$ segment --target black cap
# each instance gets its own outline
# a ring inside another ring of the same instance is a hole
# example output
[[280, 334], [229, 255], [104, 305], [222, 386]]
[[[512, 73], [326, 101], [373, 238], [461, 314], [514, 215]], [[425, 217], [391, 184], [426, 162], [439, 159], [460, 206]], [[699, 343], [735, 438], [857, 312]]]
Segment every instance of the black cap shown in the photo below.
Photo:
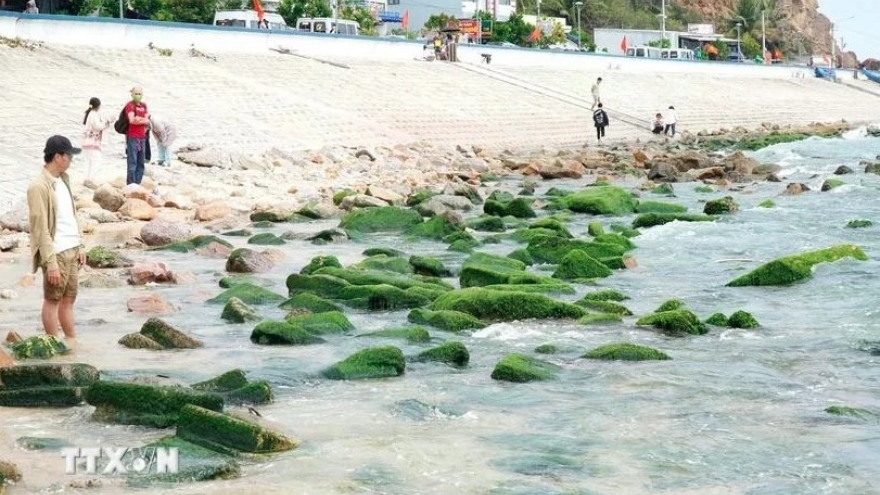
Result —
[[80, 154], [82, 150], [73, 146], [68, 138], [60, 135], [55, 135], [47, 139], [44, 150], [44, 154], [52, 155], [57, 154], [68, 154], [75, 155]]

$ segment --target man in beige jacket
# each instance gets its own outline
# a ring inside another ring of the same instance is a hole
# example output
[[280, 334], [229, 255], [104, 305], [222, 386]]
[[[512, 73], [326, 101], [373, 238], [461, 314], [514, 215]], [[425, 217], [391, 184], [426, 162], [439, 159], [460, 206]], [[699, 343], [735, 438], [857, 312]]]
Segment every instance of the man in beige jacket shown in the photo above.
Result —
[[82, 149], [73, 147], [69, 139], [63, 136], [56, 135], [48, 138], [44, 151], [44, 166], [40, 173], [30, 184], [27, 191], [27, 203], [29, 212], [30, 240], [34, 272], [42, 267], [44, 297], [41, 316], [45, 332], [50, 335], [57, 335], [59, 323], [66, 338], [75, 338], [76, 334], [73, 314], [73, 307], [77, 296], [79, 268], [85, 263], [85, 253], [82, 242], [82, 233], [76, 215], [76, 211], [66, 171], [70, 166], [74, 156], [80, 153]]

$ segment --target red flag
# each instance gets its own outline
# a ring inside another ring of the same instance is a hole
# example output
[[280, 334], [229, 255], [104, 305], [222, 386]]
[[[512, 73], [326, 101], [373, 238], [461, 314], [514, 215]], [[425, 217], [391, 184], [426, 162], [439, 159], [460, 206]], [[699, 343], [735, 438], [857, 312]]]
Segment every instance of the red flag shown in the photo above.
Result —
[[533, 32], [528, 36], [527, 41], [534, 42], [538, 41], [540, 38], [542, 33], [540, 27], [536, 26]]
[[258, 17], [258, 22], [262, 23], [264, 19], [264, 11], [262, 6], [259, 0], [253, 0], [253, 5]]
[[621, 49], [624, 53], [625, 54], [628, 47], [627, 42], [626, 36], [624, 36], [621, 42], [620, 47]]
[[403, 29], [406, 30], [408, 29], [409, 18], [408, 11], [407, 9], [402, 16], [401, 24]]

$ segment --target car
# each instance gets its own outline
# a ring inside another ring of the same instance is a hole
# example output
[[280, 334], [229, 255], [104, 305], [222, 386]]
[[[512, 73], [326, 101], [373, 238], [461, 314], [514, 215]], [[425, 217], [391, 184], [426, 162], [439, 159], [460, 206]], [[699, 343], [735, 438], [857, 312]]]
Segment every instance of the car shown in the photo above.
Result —
[[740, 52], [733, 52], [728, 55], [727, 60], [733, 62], [738, 62], [742, 63], [746, 61], [746, 59], [744, 55]]
[[491, 41], [484, 43], [484, 45], [496, 47], [515, 48], [519, 48], [518, 46], [512, 43], [504, 41], [505, 42]]

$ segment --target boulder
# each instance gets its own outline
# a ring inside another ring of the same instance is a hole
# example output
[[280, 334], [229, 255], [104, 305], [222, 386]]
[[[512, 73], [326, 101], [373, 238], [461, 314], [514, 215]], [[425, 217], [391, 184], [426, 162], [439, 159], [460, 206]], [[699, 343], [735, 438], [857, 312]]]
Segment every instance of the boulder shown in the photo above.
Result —
[[284, 301], [284, 297], [269, 290], [249, 283], [241, 283], [231, 287], [219, 295], [207, 301], [208, 303], [217, 304], [225, 304], [233, 297], [238, 299], [247, 304], [256, 305], [278, 303]]
[[127, 302], [127, 311], [140, 314], [146, 314], [159, 315], [173, 313], [175, 309], [161, 294], [155, 293], [150, 293], [145, 295], [136, 295], [131, 297]]
[[455, 341], [443, 343], [439, 346], [424, 351], [418, 354], [413, 360], [419, 362], [429, 361], [440, 362], [459, 367], [467, 366], [469, 362], [469, 352], [466, 346], [460, 342]]
[[785, 190], [780, 194], [790, 196], [799, 195], [811, 189], [805, 184], [799, 183], [791, 183], [787, 185]]
[[132, 349], [162, 350], [165, 348], [157, 342], [146, 336], [140, 333], [131, 333], [123, 336], [118, 342], [121, 345], [127, 348]]
[[393, 206], [385, 206], [387, 207], [367, 208], [353, 211], [345, 215], [338, 226], [349, 232], [369, 233], [374, 232], [401, 232], [421, 223], [422, 219], [421, 215], [415, 210]]
[[226, 261], [226, 271], [233, 273], [262, 273], [267, 272], [275, 266], [276, 262], [274, 257], [265, 252], [260, 252], [247, 248], [239, 248], [232, 251]]
[[218, 394], [179, 387], [161, 386], [105, 381], [97, 381], [90, 386], [86, 395], [86, 401], [91, 405], [96, 407], [92, 417], [98, 421], [110, 423], [137, 425], [158, 428], [166, 428], [177, 424], [180, 412], [188, 403], [215, 411], [221, 411], [224, 403], [223, 398]]
[[231, 323], [244, 323], [250, 321], [258, 321], [262, 318], [255, 312], [255, 310], [236, 297], [231, 297], [226, 303], [222, 311], [221, 316], [222, 319]]
[[758, 286], [789, 285], [811, 277], [814, 265], [826, 262], [834, 262], [844, 258], [853, 258], [860, 261], [864, 261], [868, 259], [866, 255], [857, 245], [839, 245], [828, 248], [780, 258], [769, 262], [727, 283], [729, 287]]
[[175, 223], [160, 218], [151, 220], [142, 227], [140, 233], [141, 240], [148, 246], [160, 246], [190, 239], [192, 236], [191, 228], [185, 224]]
[[406, 326], [408, 327], [386, 329], [358, 335], [358, 337], [372, 337], [383, 338], [404, 339], [410, 343], [423, 343], [430, 342], [431, 338], [427, 330], [420, 326]]
[[418, 308], [410, 311], [407, 316], [408, 321], [416, 324], [432, 326], [444, 330], [452, 332], [460, 332], [466, 330], [485, 328], [486, 324], [477, 318], [465, 312], [450, 310], [440, 310], [434, 311], [422, 308]]
[[405, 359], [401, 350], [392, 346], [383, 346], [364, 349], [333, 365], [323, 371], [323, 375], [327, 378], [335, 380], [349, 380], [379, 378], [401, 376], [405, 371]]
[[854, 173], [853, 169], [845, 165], [841, 165], [834, 171], [834, 175], [843, 175], [850, 174]]
[[597, 215], [625, 215], [635, 211], [635, 201], [629, 192], [621, 188], [613, 186], [591, 186], [572, 194], [561, 197], [556, 200], [557, 205], [578, 213], [585, 213]]
[[343, 313], [339, 311], [330, 311], [321, 313], [307, 314], [295, 314], [287, 317], [287, 323], [301, 327], [313, 335], [338, 334], [354, 329], [354, 327]]
[[343, 197], [339, 203], [339, 209], [349, 211], [358, 208], [372, 208], [387, 207], [389, 204], [381, 199], [363, 194], [351, 194]]
[[214, 378], [191, 385], [193, 389], [208, 391], [220, 394], [226, 403], [235, 404], [265, 404], [271, 402], [274, 398], [270, 386], [265, 380], [249, 381], [242, 370], [236, 369], [224, 373]]
[[127, 201], [123, 193], [109, 184], [104, 183], [94, 192], [92, 200], [104, 209], [111, 212], [117, 212], [123, 205]]
[[449, 210], [464, 211], [468, 211], [472, 209], [474, 205], [468, 198], [454, 195], [436, 195], [417, 204], [415, 208], [422, 216], [436, 216], [444, 213]]
[[687, 222], [694, 222], [715, 221], [717, 217], [708, 215], [679, 213], [649, 213], [643, 214], [636, 217], [632, 224], [632, 228], [643, 228], [662, 225], [676, 221]]
[[707, 201], [704, 207], [704, 214], [709, 215], [729, 214], [738, 211], [738, 205], [731, 196], [726, 196], [719, 199]]
[[218, 220], [228, 216], [233, 212], [225, 202], [216, 201], [195, 207], [194, 219], [201, 222], [208, 222]]
[[405, 196], [386, 188], [379, 186], [372, 185], [367, 188], [366, 193], [368, 195], [381, 200], [388, 204], [397, 206], [398, 205], [402, 205], [405, 201]]
[[581, 356], [583, 358], [601, 360], [627, 361], [666, 360], [672, 359], [661, 351], [649, 347], [628, 343], [615, 343], [601, 346], [593, 349]]
[[[169, 251], [184, 253], [194, 251], [204, 251], [208, 253], [223, 252], [227, 253], [225, 257], [231, 252], [233, 247], [231, 243], [221, 238], [214, 235], [199, 235], [184, 240], [180, 240], [165, 244], [152, 248], [152, 250]], [[219, 244], [222, 248], [214, 246]]]
[[250, 339], [253, 343], [261, 345], [308, 345], [322, 343], [326, 341], [324, 339], [309, 332], [300, 326], [286, 322], [271, 320], [263, 320], [256, 325], [252, 331]]
[[41, 364], [0, 367], [0, 406], [11, 407], [68, 407], [80, 404], [83, 399], [83, 389], [98, 381], [100, 372], [89, 364], [66, 363], [64, 364]]
[[349, 238], [348, 234], [345, 230], [337, 228], [323, 230], [315, 234], [306, 237], [307, 240], [316, 245], [322, 245], [346, 242]]
[[152, 261], [140, 261], [132, 265], [129, 269], [129, 282], [133, 285], [144, 285], [148, 283], [164, 283], [172, 281], [173, 275], [169, 268], [164, 262]]
[[695, 314], [688, 310], [681, 309], [677, 310], [654, 313], [637, 320], [636, 325], [641, 326], [651, 326], [663, 332], [664, 334], [675, 337], [689, 335], [702, 335], [708, 332], [708, 328], [699, 319]]
[[143, 200], [135, 198], [131, 198], [126, 200], [124, 204], [118, 209], [118, 213], [123, 217], [127, 217], [137, 220], [143, 220], [147, 221], [155, 218], [158, 212], [150, 204]]
[[449, 292], [436, 299], [428, 309], [435, 310], [449, 310], [458, 311], [470, 314], [476, 318], [500, 321], [509, 321], [527, 319], [539, 319], [580, 318], [586, 314], [585, 310], [573, 304], [557, 301], [541, 294], [496, 291], [479, 288], [467, 288]]
[[177, 421], [177, 436], [182, 439], [212, 450], [230, 455], [237, 455], [241, 453], [264, 454], [286, 451], [296, 448], [298, 443], [294, 440], [260, 425], [193, 404], [182, 406]]
[[308, 311], [312, 313], [321, 313], [333, 311], [341, 311], [341, 308], [329, 300], [309, 292], [304, 292], [295, 295], [280, 304], [279, 307], [289, 311]]
[[648, 179], [657, 182], [677, 182], [680, 174], [678, 169], [672, 163], [665, 161], [661, 161], [657, 162], [653, 162], [647, 176]]
[[565, 280], [584, 280], [598, 278], [603, 278], [611, 275], [612, 271], [605, 265], [593, 258], [583, 251], [578, 249], [574, 249], [566, 254], [562, 259], [553, 275], [554, 278]]
[[559, 370], [558, 366], [545, 361], [540, 360], [521, 354], [513, 353], [507, 355], [496, 364], [491, 374], [491, 378], [495, 380], [519, 383], [548, 380], [555, 378], [556, 374]]
[[129, 259], [117, 253], [102, 246], [97, 246], [90, 249], [87, 253], [86, 259], [89, 267], [96, 268], [120, 268], [133, 266], [133, 262]]
[[158, 343], [164, 349], [186, 349], [199, 348], [204, 346], [203, 342], [187, 335], [158, 318], [150, 317], [142, 326], [140, 333], [145, 336]]
[[13, 365], [14, 363], [12, 357], [7, 354], [1, 347], [0, 350], [0, 368]]

